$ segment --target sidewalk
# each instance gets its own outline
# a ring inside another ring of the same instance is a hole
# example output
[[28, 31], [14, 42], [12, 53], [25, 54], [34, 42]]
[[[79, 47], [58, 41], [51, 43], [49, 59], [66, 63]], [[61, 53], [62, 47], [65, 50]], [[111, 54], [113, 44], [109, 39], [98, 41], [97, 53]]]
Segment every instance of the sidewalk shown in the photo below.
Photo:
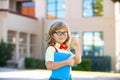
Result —
[[[49, 77], [51, 72], [47, 70], [39, 70], [41, 69], [33, 70], [24, 70], [16, 69], [4, 68], [0, 68], [0, 80], [48, 80]], [[111, 73], [93, 72], [78, 71], [72, 71], [72, 74], [73, 80], [120, 80], [120, 73], [113, 73], [115, 74]]]

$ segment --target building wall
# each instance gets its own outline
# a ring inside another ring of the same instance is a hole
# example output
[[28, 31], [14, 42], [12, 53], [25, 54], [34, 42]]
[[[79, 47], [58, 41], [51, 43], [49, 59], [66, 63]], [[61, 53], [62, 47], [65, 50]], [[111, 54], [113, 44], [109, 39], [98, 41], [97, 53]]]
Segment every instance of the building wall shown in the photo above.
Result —
[[9, 0], [0, 0], [0, 8], [3, 9], [9, 9]]
[[[6, 16], [6, 12], [0, 12], [0, 22], [1, 20], [0, 27], [0, 39], [4, 39], [2, 40], [6, 41], [6, 28], [4, 23], [5, 21]], [[9, 0], [1, 0], [0, 3], [0, 9], [9, 9]], [[5, 38], [4, 36], [5, 34]]]
[[[28, 18], [26, 17], [24, 17], [17, 15], [9, 13], [8, 13], [6, 21], [9, 21], [6, 23], [8, 23], [7, 27], [8, 25], [8, 29], [10, 29], [24, 32], [34, 33], [38, 33], [39, 31], [40, 30], [35, 28], [39, 28], [38, 22], [39, 23], [37, 20]], [[11, 21], [11, 19], [12, 19], [12, 20]], [[14, 24], [13, 25], [13, 23], [14, 23]]]
[[3, 13], [0, 13], [0, 19], [1, 17], [0, 22], [1, 22], [0, 25], [0, 41], [2, 37], [2, 30], [3, 26], [2, 28], [3, 22]]
[[[82, 33], [86, 31], [99, 31], [103, 32], [104, 46], [104, 54], [102, 55], [110, 55], [112, 59], [112, 70], [115, 70], [116, 61], [115, 56], [116, 51], [115, 32], [115, 22], [114, 7], [114, 3], [113, 3], [109, 0], [103, 0], [103, 14], [104, 12], [103, 16], [99, 17], [85, 18], [82, 17], [82, 0], [66, 0], [66, 15], [65, 19], [61, 19], [59, 20], [63, 20], [68, 23], [70, 28], [71, 32], [79, 32], [80, 36], [81, 53], [82, 51], [82, 41], [83, 43], [82, 36], [83, 38]], [[49, 20], [51, 19], [46, 19], [46, 1], [48, 0], [35, 0], [35, 17], [39, 18], [37, 20], [21, 16], [16, 14], [5, 12], [0, 12], [0, 21], [2, 22], [0, 25], [0, 37], [3, 36], [4, 40], [8, 41], [7, 40], [7, 32], [10, 31], [14, 31], [18, 34], [17, 38], [19, 35], [19, 33], [23, 32], [28, 34], [36, 34], [37, 36], [37, 48], [35, 56], [37, 58], [44, 59], [46, 48], [46, 39], [50, 25], [53, 21], [58, 20], [60, 19], [55, 19]], [[0, 1], [0, 8], [7, 9], [9, 9], [9, 6], [8, 0], [2, 0], [4, 1]], [[14, 7], [15, 9], [15, 6], [10, 6], [10, 7]], [[18, 54], [18, 51], [15, 52]], [[16, 43], [17, 45], [20, 43]], [[18, 50], [18, 46], [16, 49]]]
[[[7, 23], [9, 24], [7, 26], [8, 30], [13, 30], [19, 32], [23, 32], [29, 34], [35, 34], [37, 37], [37, 54], [35, 54], [35, 57], [40, 58], [42, 58], [42, 55], [39, 53], [42, 52], [41, 44], [42, 46], [41, 42], [42, 38], [41, 35], [42, 37], [42, 28], [40, 24], [40, 22], [41, 21], [32, 19], [24, 17], [23, 17], [16, 15], [12, 14], [8, 14], [7, 22], [8, 21]], [[14, 20], [11, 20], [12, 19]]]
[[[18, 67], [21, 68], [23, 67], [23, 58], [27, 57], [34, 57], [40, 59], [41, 59], [43, 58], [42, 53], [42, 28], [40, 22], [40, 20], [35, 19], [27, 17], [17, 14], [6, 11], [4, 11], [0, 13], [4, 13], [0, 15], [1, 17], [2, 15], [3, 19], [0, 19], [2, 23], [1, 25], [0, 23], [1, 28], [0, 26], [1, 30], [0, 28], [1, 32], [0, 30], [0, 40], [2, 36], [5, 42], [6, 41], [7, 43], [8, 39], [8, 35], [9, 36], [8, 32], [14, 32], [16, 36], [15, 35], [16, 39], [16, 42], [14, 44], [16, 45], [15, 52], [12, 54], [14, 54], [13, 59], [14, 60], [17, 62], [18, 62]], [[27, 38], [26, 42], [27, 40], [26, 45], [25, 43], [27, 49], [25, 50], [27, 50], [25, 54], [25, 55], [27, 55], [22, 58], [20, 55], [21, 55], [20, 50], [19, 52], [20, 46], [19, 39], [20, 41], [20, 36], [22, 33], [26, 34], [26, 40]], [[35, 35], [36, 39], [34, 46], [35, 46], [35, 51], [36, 49], [35, 54], [34, 52], [31, 56], [30, 50], [31, 50], [30, 46], [31, 48], [30, 39], [31, 41], [30, 37], [31, 35]], [[22, 63], [21, 61], [22, 59]]]
[[[115, 58], [115, 54], [116, 56], [115, 51], [115, 24], [114, 26], [115, 22], [114, 9], [114, 3], [113, 3], [109, 0], [103, 0], [104, 13], [103, 16], [99, 17], [85, 18], [82, 17], [82, 0], [75, 0], [77, 1], [71, 0], [66, 0], [66, 17], [65, 19], [61, 19], [63, 20], [69, 24], [70, 26], [71, 33], [72, 32], [79, 32], [80, 36], [81, 40], [80, 38], [81, 52], [82, 50], [82, 41], [83, 43], [82, 37], [82, 33], [86, 31], [99, 31], [103, 32], [104, 42], [104, 54], [102, 55], [107, 55], [111, 56], [112, 62], [112, 70], [115, 70], [115, 63], [116, 65]], [[50, 25], [54, 20], [45, 19], [45, 21], [44, 32], [45, 32], [43, 36], [45, 36], [47, 34], [50, 27]]]
[[4, 24], [6, 20], [5, 21], [6, 15], [8, 13], [4, 12], [0, 12], [0, 19], [1, 17], [0, 22], [1, 20], [0, 27], [0, 39], [3, 39], [6, 43], [6, 29], [5, 24]]

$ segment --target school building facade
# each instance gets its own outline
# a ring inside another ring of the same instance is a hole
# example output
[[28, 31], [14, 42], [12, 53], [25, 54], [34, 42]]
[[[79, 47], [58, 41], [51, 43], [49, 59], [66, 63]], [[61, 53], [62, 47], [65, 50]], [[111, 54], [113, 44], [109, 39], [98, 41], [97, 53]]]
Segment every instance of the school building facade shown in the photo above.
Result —
[[13, 57], [12, 60], [17, 62], [19, 68], [23, 66], [23, 61], [25, 57], [32, 57], [40, 59], [44, 59], [46, 46], [46, 39], [48, 31], [50, 27], [50, 24], [56, 20], [62, 20], [68, 23], [70, 28], [71, 33], [75, 35], [79, 35], [80, 39], [81, 52], [83, 56], [111, 56], [111, 65], [112, 71], [120, 71], [120, 28], [119, 30], [120, 22], [120, 4], [118, 3], [114, 3], [110, 0], [0, 0], [0, 39], [2, 39], [6, 42], [11, 42], [15, 44], [15, 49], [13, 53]]

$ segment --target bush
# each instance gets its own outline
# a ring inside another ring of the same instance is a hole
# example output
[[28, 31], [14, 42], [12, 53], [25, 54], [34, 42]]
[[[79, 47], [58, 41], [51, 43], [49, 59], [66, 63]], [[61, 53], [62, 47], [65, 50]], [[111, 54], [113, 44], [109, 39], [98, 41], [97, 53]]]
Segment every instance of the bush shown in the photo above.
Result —
[[92, 63], [91, 68], [92, 71], [104, 71], [108, 72], [111, 71], [111, 57], [109, 56], [83, 56], [82, 59], [91, 59]]
[[46, 69], [45, 65], [45, 61], [43, 60], [32, 58], [25, 58], [25, 68], [30, 69]]
[[14, 45], [10, 43], [6, 43], [2, 40], [1, 39], [0, 46], [0, 66], [5, 66], [8, 59], [9, 61], [12, 57], [12, 53], [14, 49]]
[[90, 71], [91, 69], [91, 65], [92, 63], [90, 59], [83, 59], [81, 63], [73, 67], [72, 66], [72, 70], [85, 71]]

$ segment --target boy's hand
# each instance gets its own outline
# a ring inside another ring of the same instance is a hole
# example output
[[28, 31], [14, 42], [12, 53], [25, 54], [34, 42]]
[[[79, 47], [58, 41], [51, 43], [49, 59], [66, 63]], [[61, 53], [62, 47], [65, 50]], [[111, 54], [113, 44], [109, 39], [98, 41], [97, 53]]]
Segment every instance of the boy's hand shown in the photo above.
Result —
[[77, 45], [79, 45], [79, 38], [77, 37], [72, 37], [71, 42], [72, 44], [76, 46]]

